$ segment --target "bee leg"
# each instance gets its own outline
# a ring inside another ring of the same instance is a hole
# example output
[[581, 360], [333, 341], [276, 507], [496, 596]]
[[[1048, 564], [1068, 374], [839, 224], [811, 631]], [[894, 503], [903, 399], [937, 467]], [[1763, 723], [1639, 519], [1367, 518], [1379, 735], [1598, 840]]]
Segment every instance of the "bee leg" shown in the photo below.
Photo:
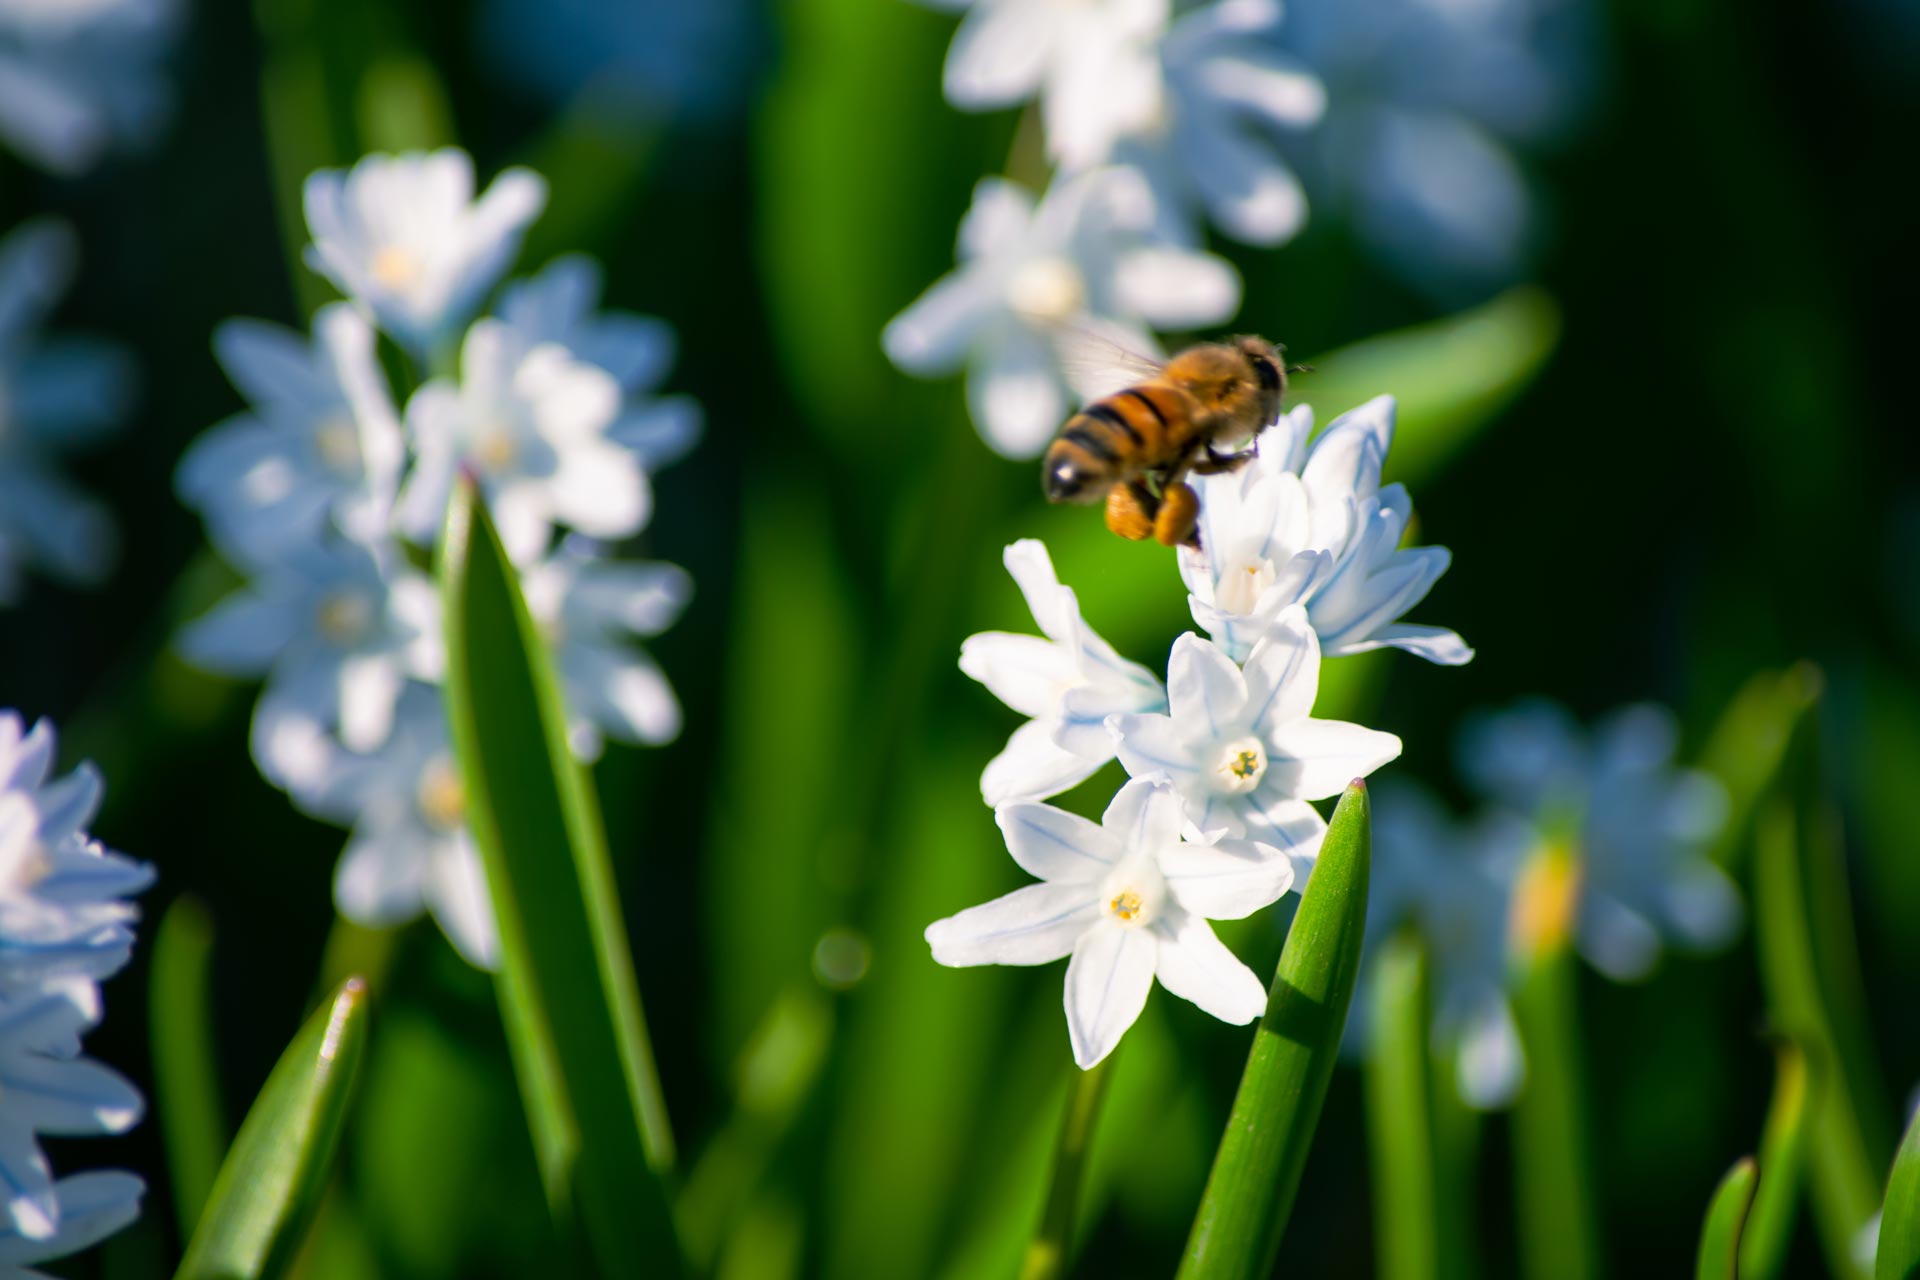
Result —
[[1210, 444], [1206, 447], [1204, 459], [1194, 462], [1190, 469], [1196, 475], [1211, 475], [1231, 472], [1240, 468], [1257, 456], [1257, 447], [1253, 447], [1231, 454], [1218, 454]]
[[1153, 535], [1156, 515], [1162, 504], [1143, 483], [1136, 482], [1114, 484], [1109, 492], [1106, 505], [1106, 524], [1112, 532], [1124, 538], [1137, 541], [1144, 540]]
[[1163, 545], [1170, 547], [1183, 544], [1197, 547], [1197, 522], [1199, 511], [1199, 499], [1192, 487], [1181, 481], [1174, 481], [1165, 486], [1161, 498], [1161, 503], [1153, 521], [1153, 537]]

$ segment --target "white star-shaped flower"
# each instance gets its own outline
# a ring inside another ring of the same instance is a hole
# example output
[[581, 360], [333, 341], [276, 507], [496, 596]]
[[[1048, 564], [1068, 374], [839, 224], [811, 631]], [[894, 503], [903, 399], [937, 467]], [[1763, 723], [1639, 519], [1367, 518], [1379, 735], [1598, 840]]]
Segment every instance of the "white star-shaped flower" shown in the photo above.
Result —
[[961, 645], [960, 668], [1016, 711], [1032, 718], [1013, 733], [1006, 748], [989, 763], [980, 780], [983, 796], [989, 805], [1052, 796], [1079, 784], [1114, 757], [1114, 746], [1103, 724], [1114, 713], [1158, 710], [1166, 706], [1166, 692], [1150, 670], [1121, 658], [1082, 618], [1074, 592], [1060, 583], [1043, 543], [1027, 538], [1007, 547], [1003, 561], [1023, 593], [1042, 637], [988, 631], [970, 637]]
[[336, 729], [349, 750], [370, 751], [386, 740], [404, 681], [410, 676], [437, 678], [442, 664], [438, 596], [430, 580], [404, 565], [392, 548], [373, 549], [339, 537], [295, 549], [184, 629], [178, 645], [186, 659], [208, 670], [232, 676], [269, 675], [269, 686], [256, 710], [256, 759], [264, 774], [278, 785], [298, 788], [308, 780], [296, 760], [273, 749], [276, 720], [292, 716], [323, 732]]
[[275, 324], [249, 320], [228, 320], [215, 334], [215, 350], [230, 379], [254, 408], [204, 433], [187, 449], [175, 481], [182, 499], [202, 513], [211, 539], [235, 564], [265, 566], [292, 548], [318, 539], [330, 518], [351, 537], [370, 542], [386, 534], [406, 452], [397, 415], [376, 356], [374, 333], [365, 318], [349, 304], [331, 304], [315, 314], [313, 341]]
[[460, 381], [437, 379], [420, 388], [407, 405], [406, 424], [417, 458], [400, 496], [396, 522], [410, 537], [429, 545], [436, 539], [458, 468], [471, 466], [485, 492], [504, 545], [516, 564], [528, 565], [547, 551], [556, 522], [597, 538], [623, 538], [640, 530], [652, 503], [647, 479], [634, 452], [608, 439], [621, 410], [621, 389], [613, 376], [550, 342], [527, 349], [502, 321], [483, 318], [471, 327], [463, 344]]
[[959, 268], [937, 282], [887, 326], [882, 339], [887, 355], [903, 371], [937, 377], [966, 368], [968, 402], [974, 422], [991, 447], [1010, 458], [1038, 456], [1073, 404], [1057, 355], [1060, 327], [1097, 329], [1136, 351], [1155, 350], [1146, 328], [1194, 329], [1230, 318], [1239, 305], [1240, 281], [1229, 263], [1200, 251], [1164, 243], [1155, 227], [1155, 205], [1142, 177], [1130, 169], [1104, 168], [1056, 181], [1037, 205], [1027, 190], [997, 177], [981, 181], [959, 232]]
[[444, 700], [438, 688], [410, 682], [399, 701], [391, 736], [377, 753], [341, 761], [323, 787], [299, 800], [315, 815], [351, 826], [352, 833], [335, 871], [335, 904], [344, 917], [369, 928], [385, 928], [410, 921], [428, 909], [457, 950], [472, 964], [489, 969], [497, 962], [497, 933], [484, 871], [467, 822], [464, 788], [448, 737]]
[[1236, 472], [1194, 479], [1201, 501], [1199, 550], [1182, 547], [1178, 557], [1194, 620], [1236, 660], [1244, 658], [1286, 608], [1304, 603], [1325, 656], [1341, 656], [1384, 647], [1401, 648], [1437, 663], [1454, 666], [1471, 660], [1473, 653], [1453, 630], [1398, 622], [1448, 568], [1451, 553], [1441, 547], [1400, 547], [1412, 510], [1404, 485], [1380, 486], [1381, 470], [1392, 439], [1396, 406], [1392, 396], [1380, 396], [1341, 416], [1308, 445], [1313, 420], [1309, 406], [1295, 408], [1257, 438], [1259, 457]]
[[1177, 639], [1168, 665], [1169, 714], [1117, 714], [1107, 721], [1120, 761], [1133, 778], [1166, 778], [1182, 798], [1188, 820], [1204, 840], [1226, 835], [1252, 839], [1288, 855], [1302, 880], [1317, 854], [1327, 824], [1307, 801], [1329, 797], [1401, 754], [1399, 738], [1347, 722], [1314, 719], [1310, 713], [1317, 693], [1320, 657], [1317, 641], [1301, 607], [1284, 611], [1240, 668], [1212, 643], [1188, 632]]
[[656, 635], [670, 627], [691, 597], [692, 581], [683, 569], [665, 563], [622, 563], [599, 559], [589, 541], [569, 536], [550, 557], [522, 574], [522, 586], [532, 617], [545, 632], [564, 684], [567, 705], [573, 717], [568, 740], [576, 757], [589, 762], [600, 756], [602, 732], [624, 742], [655, 744], [671, 741], [680, 731], [683, 715], [669, 682], [652, 659], [631, 643], [632, 638]]
[[602, 281], [599, 265], [585, 255], [571, 254], [556, 259], [535, 276], [512, 283], [503, 290], [495, 312], [527, 350], [546, 343], [559, 344], [581, 360], [613, 375], [627, 399], [608, 437], [636, 452], [645, 468], [654, 471], [678, 459], [697, 442], [703, 425], [699, 405], [687, 396], [658, 397], [652, 394], [673, 363], [677, 346], [671, 326], [661, 320], [624, 311], [599, 311]]
[[1526, 825], [1532, 847], [1542, 847], [1570, 823], [1576, 863], [1574, 945], [1598, 970], [1617, 981], [1636, 981], [1652, 970], [1665, 942], [1707, 951], [1726, 943], [1737, 930], [1742, 913], [1738, 891], [1706, 852], [1726, 819], [1727, 795], [1712, 777], [1673, 765], [1679, 732], [1670, 711], [1644, 703], [1617, 710], [1585, 733], [1565, 709], [1542, 699], [1469, 720], [1460, 737], [1461, 773], [1491, 801]]
[[455, 147], [436, 151], [363, 157], [350, 171], [322, 170], [308, 177], [304, 190], [305, 215], [312, 240], [306, 255], [308, 264], [371, 312], [377, 324], [418, 356], [429, 355], [464, 324], [511, 263], [526, 227], [543, 210], [548, 193], [544, 179], [527, 169], [508, 169], [476, 200], [472, 158]]
[[1179, 796], [1163, 783], [1135, 779], [1122, 787], [1098, 824], [1048, 805], [1022, 801], [995, 811], [1011, 855], [1040, 882], [929, 925], [925, 933], [936, 961], [945, 965], [1042, 964], [1070, 955], [1065, 988], [1066, 1017], [1075, 1060], [1084, 1070], [1102, 1061], [1140, 1014], [1156, 976], [1164, 988], [1226, 1022], [1247, 1023], [1261, 1016], [1267, 1000], [1262, 982], [1218, 940], [1207, 921], [1242, 918], [1280, 898], [1293, 881], [1290, 861], [1254, 844], [1229, 840], [1203, 845], [1182, 840], [1183, 813]]

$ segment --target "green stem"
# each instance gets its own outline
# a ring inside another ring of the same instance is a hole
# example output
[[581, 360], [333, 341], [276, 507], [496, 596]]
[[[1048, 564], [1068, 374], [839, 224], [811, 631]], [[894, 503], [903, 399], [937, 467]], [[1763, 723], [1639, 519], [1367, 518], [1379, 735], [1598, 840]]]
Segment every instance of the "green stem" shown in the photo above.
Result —
[[1522, 1274], [1535, 1280], [1588, 1280], [1599, 1272], [1600, 1240], [1592, 1188], [1574, 957], [1569, 942], [1578, 871], [1571, 851], [1552, 845], [1536, 855], [1516, 892], [1517, 943], [1522, 957], [1522, 977], [1515, 995], [1515, 1009], [1530, 1075], [1513, 1115], [1513, 1146]]
[[1371, 1041], [1365, 1063], [1366, 1104], [1370, 1145], [1377, 1272], [1381, 1280], [1437, 1280], [1439, 1269], [1436, 1150], [1432, 1125], [1428, 980], [1424, 953], [1417, 936], [1404, 932], [1387, 942], [1373, 962]]
[[202, 901], [189, 895], [177, 898], [162, 917], [153, 944], [150, 984], [153, 1034], [152, 1057], [157, 1116], [163, 1132], [171, 1190], [182, 1239], [190, 1238], [203, 1210], [227, 1149], [228, 1138], [218, 1079], [209, 983], [214, 926]]
[[1046, 1204], [1038, 1231], [1026, 1251], [1020, 1271], [1021, 1280], [1050, 1280], [1064, 1273], [1074, 1242], [1074, 1230], [1089, 1149], [1105, 1094], [1112, 1055], [1088, 1070], [1074, 1072], [1065, 1103]]

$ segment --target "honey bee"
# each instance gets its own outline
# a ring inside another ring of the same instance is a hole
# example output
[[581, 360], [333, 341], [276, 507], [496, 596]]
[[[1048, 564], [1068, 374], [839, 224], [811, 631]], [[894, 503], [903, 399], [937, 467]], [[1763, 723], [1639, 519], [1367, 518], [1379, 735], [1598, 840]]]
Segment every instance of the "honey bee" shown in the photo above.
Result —
[[1137, 541], [1151, 537], [1166, 546], [1197, 545], [1198, 498], [1185, 477], [1232, 472], [1255, 456], [1253, 447], [1223, 453], [1215, 446], [1252, 437], [1278, 417], [1289, 374], [1277, 346], [1253, 335], [1190, 347], [1163, 363], [1116, 348], [1102, 356], [1111, 373], [1131, 375], [1133, 384], [1093, 400], [1064, 424], [1043, 456], [1043, 486], [1049, 502], [1106, 502], [1106, 523], [1115, 534]]

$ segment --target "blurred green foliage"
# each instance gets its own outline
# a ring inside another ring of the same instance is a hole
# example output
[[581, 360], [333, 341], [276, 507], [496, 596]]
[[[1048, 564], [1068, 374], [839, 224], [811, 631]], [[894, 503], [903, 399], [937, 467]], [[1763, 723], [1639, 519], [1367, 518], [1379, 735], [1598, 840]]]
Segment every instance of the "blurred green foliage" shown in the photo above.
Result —
[[[65, 1272], [140, 1275], [177, 1254], [197, 1175], [170, 1175], [163, 1135], [230, 1132], [316, 998], [329, 938], [382, 956], [360, 1103], [302, 1275], [436, 1277], [538, 1275], [555, 1248], [493, 991], [427, 927], [375, 942], [334, 931], [329, 888], [343, 833], [297, 816], [246, 758], [248, 689], [192, 672], [166, 651], [171, 631], [231, 583], [168, 485], [186, 441], [239, 406], [207, 349], [214, 324], [236, 314], [300, 324], [328, 289], [298, 263], [300, 178], [373, 147], [459, 139], [485, 172], [529, 162], [554, 189], [522, 264], [581, 249], [606, 262], [611, 304], [667, 316], [683, 338], [673, 385], [706, 405], [709, 439], [665, 476], [642, 551], [689, 567], [699, 598], [655, 650], [689, 709], [684, 737], [661, 751], [611, 750], [594, 772], [666, 1099], [686, 1153], [676, 1207], [688, 1247], [719, 1276], [1011, 1275], [1041, 1215], [1067, 1074], [1057, 971], [939, 970], [919, 937], [925, 922], [1019, 883], [975, 786], [1012, 717], [953, 668], [962, 635], [1030, 624], [997, 554], [1014, 536], [1042, 536], [1100, 632], [1149, 665], [1190, 621], [1170, 562], [1109, 537], [1087, 511], [1044, 508], [1032, 467], [993, 459], [967, 426], [958, 383], [917, 384], [884, 362], [879, 327], [947, 267], [970, 188], [1014, 149], [1014, 115], [960, 116], [941, 101], [938, 72], [952, 20], [900, 0], [798, 0], [758, 10], [756, 76], [718, 118], [610, 118], [583, 102], [556, 112], [490, 81], [472, 57], [474, 7], [442, 0], [258, 0], [252, 24], [202, 5], [178, 61], [179, 118], [152, 155], [64, 183], [0, 158], [0, 226], [53, 209], [80, 229], [83, 273], [60, 319], [132, 344], [146, 373], [138, 423], [76, 468], [118, 511], [125, 549], [110, 589], [90, 594], [39, 586], [0, 622], [0, 704], [56, 717], [109, 777], [98, 836], [158, 866], [148, 921], [194, 893], [219, 936], [206, 993], [222, 1095], [186, 1104], [149, 1042], [193, 1052], [193, 964], [151, 924], [90, 1048], [143, 1083], [162, 1116], [124, 1139], [53, 1145], [57, 1167], [124, 1162], [153, 1186], [141, 1226]], [[1920, 1077], [1920, 1029], [1906, 1013], [1920, 958], [1920, 864], [1909, 853], [1920, 819], [1920, 622], [1911, 606], [1920, 439], [1906, 429], [1909, 218], [1896, 164], [1920, 124], [1920, 77], [1888, 67], [1861, 6], [1721, 8], [1621, 0], [1605, 9], [1612, 96], [1534, 175], [1557, 227], [1537, 285], [1446, 318], [1372, 268], [1332, 217], [1278, 253], [1230, 249], [1248, 284], [1238, 328], [1270, 334], [1317, 367], [1297, 387], [1321, 414], [1385, 390], [1404, 405], [1389, 477], [1413, 484], [1424, 537], [1456, 554], [1422, 616], [1459, 627], [1481, 656], [1455, 672], [1379, 655], [1328, 664], [1321, 714], [1360, 715], [1406, 739], [1405, 770], [1444, 787], [1454, 725], [1468, 707], [1546, 691], [1587, 713], [1646, 696], [1680, 708], [1694, 752], [1756, 813], [1773, 724], [1718, 718], [1754, 675], [1817, 662], [1825, 694], [1804, 729], [1823, 746], [1815, 798], [1728, 866], [1777, 875], [1784, 897], [1749, 883], [1755, 927], [1724, 956], [1671, 958], [1649, 985], [1616, 989], [1569, 967], [1590, 1061], [1594, 1203], [1615, 1274], [1679, 1274], [1695, 1255], [1701, 1205], [1768, 1113], [1763, 1024], [1788, 999], [1773, 925], [1789, 924], [1841, 1010], [1852, 1136], [1809, 1139], [1808, 1180], [1845, 1184], [1837, 1217], [1876, 1203], [1896, 1132], [1887, 1093]], [[1075, 1232], [1086, 1272], [1172, 1272], [1243, 1065], [1249, 1035], [1157, 995], [1115, 1061]], [[1358, 1073], [1336, 1070], [1282, 1256], [1291, 1272], [1339, 1279], [1375, 1274]], [[1455, 1147], [1487, 1276], [1513, 1275], [1512, 1121], [1466, 1115], [1435, 1080], [1434, 1142]], [[1818, 1274], [1843, 1243], [1803, 1213], [1783, 1224], [1781, 1275]], [[1233, 938], [1256, 971], [1275, 963], [1281, 925], [1262, 919]], [[1842, 875], [1792, 889], [1810, 840]], [[1815, 1110], [1830, 1115], [1826, 1064], [1813, 1043]], [[865, 963], [830, 964], [829, 934]]]

